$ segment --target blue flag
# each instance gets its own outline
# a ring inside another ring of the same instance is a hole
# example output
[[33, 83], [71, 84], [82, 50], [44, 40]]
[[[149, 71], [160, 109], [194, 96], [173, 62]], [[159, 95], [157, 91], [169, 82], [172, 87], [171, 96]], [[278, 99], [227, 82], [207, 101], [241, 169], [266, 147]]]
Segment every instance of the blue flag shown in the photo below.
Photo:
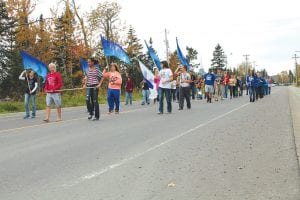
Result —
[[88, 62], [86, 61], [82, 58], [80, 58], [80, 63], [82, 70], [84, 73], [85, 75], [87, 73], [88, 67]]
[[107, 56], [112, 56], [116, 57], [122, 61], [128, 64], [131, 64], [130, 58], [128, 57], [127, 53], [123, 50], [121, 46], [111, 41], [107, 40], [101, 35], [101, 38], [102, 46], [104, 50], [104, 55]]
[[187, 66], [188, 70], [190, 69], [190, 66], [187, 60], [182, 53], [181, 49], [180, 48], [178, 43], [178, 39], [176, 37], [177, 49], [177, 54], [180, 61], [181, 65]]
[[148, 52], [153, 61], [158, 69], [159, 70], [161, 70], [160, 61], [158, 57], [154, 51], [154, 50], [153, 48], [148, 46], [147, 42], [145, 41], [146, 46], [148, 50]]
[[45, 82], [48, 71], [47, 65], [41, 61], [34, 57], [24, 51], [20, 51], [21, 57], [22, 57], [22, 61], [24, 69], [31, 69], [37, 74], [43, 78], [43, 82], [44, 80]]

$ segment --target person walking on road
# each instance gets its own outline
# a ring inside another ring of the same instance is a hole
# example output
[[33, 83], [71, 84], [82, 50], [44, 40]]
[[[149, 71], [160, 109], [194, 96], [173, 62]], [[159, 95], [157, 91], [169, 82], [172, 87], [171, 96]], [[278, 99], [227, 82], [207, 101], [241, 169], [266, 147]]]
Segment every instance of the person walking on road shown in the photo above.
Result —
[[[187, 71], [187, 66], [182, 66], [184, 67], [180, 67], [181, 71], [178, 75], [179, 77], [180, 82], [179, 91], [179, 110], [183, 110], [184, 104], [184, 98], [186, 101], [188, 110], [189, 109], [191, 109], [191, 105], [190, 96], [191, 92], [189, 91], [191, 90], [190, 85], [192, 83], [191, 76]], [[175, 70], [178, 71], [178, 70], [179, 69]]]
[[116, 63], [111, 63], [108, 73], [105, 68], [103, 72], [103, 74], [104, 78], [108, 78], [109, 80], [109, 82], [107, 94], [107, 100], [109, 108], [108, 113], [108, 114], [112, 114], [115, 107], [115, 114], [119, 114], [120, 98], [120, 92], [122, 83], [122, 79], [119, 68], [118, 67]]
[[156, 103], [156, 101], [159, 102], [159, 89], [160, 79], [159, 72], [158, 68], [155, 68], [154, 71], [154, 80], [155, 88], [157, 92], [157, 98], [154, 99], [154, 103]]
[[249, 74], [246, 79], [247, 84], [249, 93], [250, 102], [255, 102], [256, 93], [255, 86], [256, 81], [257, 81], [253, 70], [250, 76]]
[[230, 94], [230, 98], [231, 100], [234, 96], [235, 97], [236, 82], [237, 82], [235, 77], [236, 76], [232, 74], [230, 79], [229, 80], [229, 84]]
[[103, 79], [103, 75], [99, 67], [94, 66], [98, 64], [98, 63], [94, 58], [90, 58], [89, 60], [88, 58], [88, 65], [89, 67], [86, 74], [84, 87], [86, 87], [87, 88], [86, 93], [86, 103], [88, 110], [89, 114], [88, 119], [92, 119], [93, 121], [98, 120], [99, 120], [100, 116], [100, 110], [98, 100], [99, 89], [101, 86]]
[[131, 106], [132, 104], [132, 97], [134, 86], [134, 84], [131, 76], [128, 76], [127, 79], [125, 86], [125, 100], [126, 98], [125, 103], [126, 101], [125, 105], [128, 105], [129, 102]]
[[210, 103], [211, 103], [212, 96], [214, 92], [214, 86], [215, 80], [216, 78], [214, 74], [213, 74], [211, 69], [210, 68], [208, 73], [204, 75], [205, 85], [205, 91], [207, 99], [207, 102]]
[[47, 94], [46, 95], [46, 116], [44, 120], [42, 121], [47, 122], [51, 121], [50, 120], [50, 114], [51, 110], [50, 106], [52, 101], [56, 105], [57, 111], [57, 117], [56, 121], [60, 121], [62, 120], [62, 116], [61, 105], [62, 105], [61, 98], [60, 90], [63, 84], [62, 85], [62, 80], [61, 76], [59, 72], [56, 72], [56, 64], [52, 63], [50, 63], [48, 67], [49, 67], [49, 72], [46, 77], [45, 85], [44, 89]]
[[150, 98], [149, 100], [150, 93], [149, 86], [146, 80], [144, 78], [142, 82], [141, 81], [142, 87], [142, 101], [141, 105], [150, 104]]
[[173, 79], [173, 74], [169, 66], [167, 61], [163, 61], [161, 62], [162, 68], [159, 73], [161, 80], [160, 78], [159, 91], [159, 110], [158, 114], [163, 114], [164, 110], [163, 108], [164, 96], [166, 96], [167, 106], [167, 110], [168, 114], [171, 114], [172, 110], [172, 105], [171, 101], [172, 96], [171, 91], [171, 84], [170, 84]]
[[[28, 73], [25, 69], [20, 75], [18, 80], [22, 80], [26, 81], [26, 85], [27, 85], [25, 92], [24, 98], [25, 110], [25, 114], [24, 119], [28, 119], [30, 117], [29, 102], [31, 100], [32, 109], [32, 113], [31, 118], [35, 118], [36, 114], [36, 93], [38, 86], [37, 80], [35, 77], [34, 71], [32, 70], [28, 70]], [[25, 78], [24, 76], [25, 74]]]

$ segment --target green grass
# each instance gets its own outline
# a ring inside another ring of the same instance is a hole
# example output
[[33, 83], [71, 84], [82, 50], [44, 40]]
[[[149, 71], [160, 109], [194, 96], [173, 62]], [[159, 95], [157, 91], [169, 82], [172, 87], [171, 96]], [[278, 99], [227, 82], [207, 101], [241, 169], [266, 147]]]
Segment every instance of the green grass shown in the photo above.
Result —
[[[85, 92], [83, 91], [77, 91], [75, 92], [66, 92], [62, 94], [62, 106], [65, 107], [71, 107], [82, 106], [86, 105], [85, 98]], [[9, 101], [5, 102], [0, 102], [0, 113], [24, 112], [24, 102], [22, 101]], [[36, 98], [36, 100], [37, 110], [41, 110], [45, 109], [45, 94], [38, 94]], [[101, 90], [98, 99], [100, 104], [105, 104], [107, 103], [106, 98], [106, 92], [105, 90]], [[142, 93], [140, 92], [134, 92], [133, 95], [133, 100], [136, 101], [140, 101], [142, 98]], [[121, 102], [125, 102], [125, 93], [121, 93]]]

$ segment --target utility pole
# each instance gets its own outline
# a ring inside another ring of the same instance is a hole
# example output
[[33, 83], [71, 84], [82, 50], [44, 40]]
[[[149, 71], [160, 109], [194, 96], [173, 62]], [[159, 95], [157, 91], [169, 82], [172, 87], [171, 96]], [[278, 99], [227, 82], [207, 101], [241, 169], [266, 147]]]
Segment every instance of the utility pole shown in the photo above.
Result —
[[242, 55], [244, 56], [246, 60], [246, 65], [245, 63], [246, 67], [245, 65], [246, 73], [246, 77], [248, 74], [248, 57], [251, 55], [247, 54], [246, 55]]
[[169, 61], [169, 42], [167, 36], [168, 32], [166, 28], [165, 30], [165, 39], [164, 43], [165, 41], [166, 51], [166, 57], [168, 63]]
[[297, 58], [300, 58], [300, 57], [297, 57], [297, 54], [294, 54], [294, 57], [291, 57], [295, 59], [295, 63], [296, 75], [295, 74], [296, 79], [296, 83], [297, 87], [299, 83], [298, 80], [298, 71], [297, 67], [298, 69], [297, 64]]

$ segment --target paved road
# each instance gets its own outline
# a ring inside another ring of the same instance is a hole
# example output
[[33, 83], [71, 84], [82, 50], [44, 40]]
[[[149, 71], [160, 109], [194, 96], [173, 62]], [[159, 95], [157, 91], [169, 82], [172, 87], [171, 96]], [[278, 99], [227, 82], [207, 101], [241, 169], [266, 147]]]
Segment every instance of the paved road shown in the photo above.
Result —
[[[21, 120], [22, 114], [14, 114], [7, 116], [0, 116], [0, 200], [72, 200], [76, 199], [103, 200], [218, 200], [238, 200], [245, 199], [254, 200], [267, 199], [300, 200], [300, 179], [287, 87], [278, 87], [273, 89], [273, 94], [255, 103], [249, 103], [246, 97], [208, 104], [203, 101], [192, 101], [192, 110], [178, 111], [175, 102], [173, 106], [173, 114], [156, 115], [157, 105], [144, 106], [136, 105], [122, 108], [120, 115], [109, 116], [103, 113], [99, 122], [88, 121], [84, 106], [80, 108], [64, 109], [64, 122], [41, 124], [43, 112], [39, 112], [40, 118], [32, 120]], [[101, 106], [102, 114], [107, 107]]]

